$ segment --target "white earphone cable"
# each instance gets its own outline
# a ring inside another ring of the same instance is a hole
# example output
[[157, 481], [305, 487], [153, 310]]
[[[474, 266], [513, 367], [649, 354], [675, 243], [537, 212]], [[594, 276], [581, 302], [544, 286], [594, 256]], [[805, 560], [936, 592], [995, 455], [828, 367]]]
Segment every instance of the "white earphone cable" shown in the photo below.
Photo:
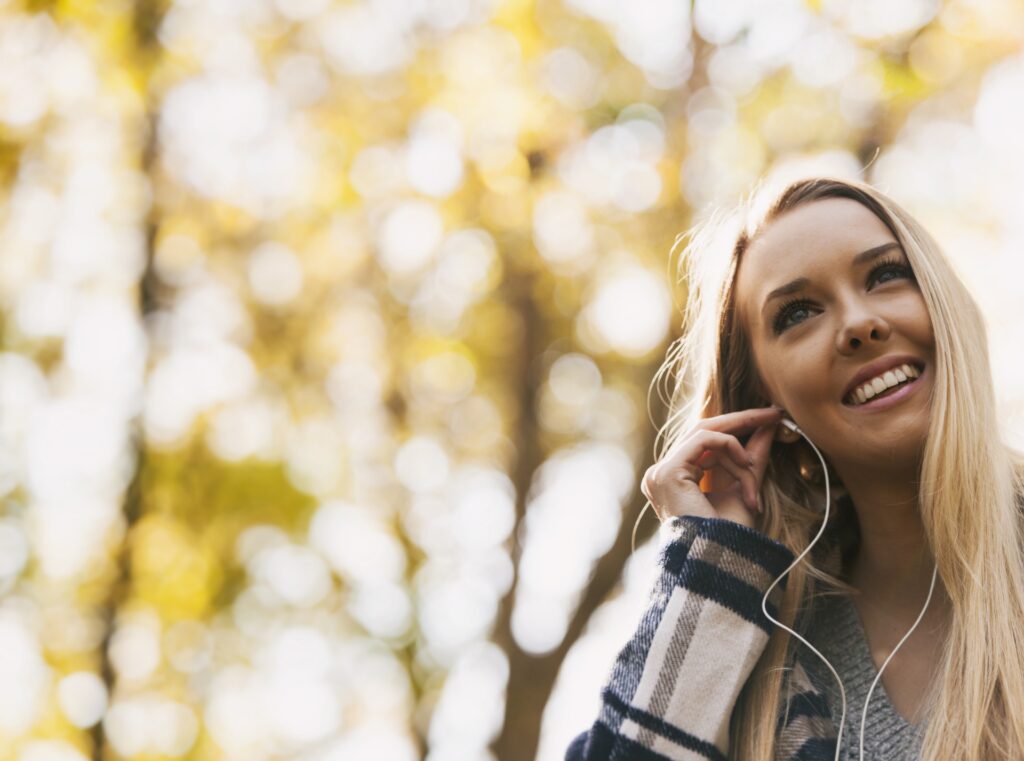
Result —
[[[772, 617], [767, 610], [766, 601], [772, 590], [800, 561], [813, 547], [827, 527], [830, 507], [830, 487], [827, 474], [827, 467], [823, 456], [819, 450], [800, 428], [790, 421], [784, 419], [786, 426], [803, 437], [812, 448], [821, 462], [825, 479], [825, 515], [820, 529], [810, 544], [769, 587], [762, 600], [762, 611], [768, 619], [794, 636], [810, 648], [825, 664], [835, 677], [840, 689], [842, 709], [841, 719], [837, 733], [835, 761], [839, 761], [846, 713], [846, 698], [845, 689], [841, 679], [829, 661], [809, 642], [799, 634]], [[865, 701], [860, 730], [860, 759], [863, 761], [864, 745], [864, 733], [867, 711], [872, 692], [886, 666], [899, 648], [914, 630], [922, 618], [930, 602], [937, 574], [937, 565], [933, 572], [931, 585], [927, 599], [916, 621], [889, 655], [881, 667], [872, 684]]]
[[883, 663], [870, 688], [865, 703], [862, 715], [860, 739], [860, 758], [863, 759], [864, 749], [864, 728], [868, 707], [872, 693], [884, 670], [888, 663], [921, 621], [931, 599], [934, 588], [937, 575], [937, 565], [933, 571], [929, 592], [925, 604], [911, 628], [905, 634]]

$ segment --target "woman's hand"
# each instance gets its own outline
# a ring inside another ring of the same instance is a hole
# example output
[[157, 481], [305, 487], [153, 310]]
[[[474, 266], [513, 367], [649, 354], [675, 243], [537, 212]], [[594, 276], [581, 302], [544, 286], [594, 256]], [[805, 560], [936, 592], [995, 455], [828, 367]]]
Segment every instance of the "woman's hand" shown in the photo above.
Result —
[[[757, 512], [762, 511], [758, 496], [762, 479], [768, 463], [774, 432], [783, 415], [782, 409], [771, 407], [733, 412], [702, 420], [657, 463], [648, 468], [642, 481], [641, 492], [649, 499], [662, 523], [675, 516], [688, 515], [728, 519], [753, 529]], [[745, 447], [735, 435], [754, 430]]]

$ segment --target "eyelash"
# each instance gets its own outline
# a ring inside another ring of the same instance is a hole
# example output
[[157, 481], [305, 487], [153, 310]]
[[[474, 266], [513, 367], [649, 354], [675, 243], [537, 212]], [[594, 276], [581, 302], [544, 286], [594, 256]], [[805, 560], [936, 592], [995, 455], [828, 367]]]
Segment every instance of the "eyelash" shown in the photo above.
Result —
[[[780, 305], [773, 323], [773, 328], [776, 335], [795, 325], [786, 325], [785, 320], [791, 313], [802, 307], [813, 306], [812, 302], [802, 298], [795, 298]], [[892, 271], [912, 281], [915, 279], [911, 268], [898, 259], [884, 259], [873, 267], [868, 276], [868, 283], [872, 282], [876, 276], [885, 271]]]

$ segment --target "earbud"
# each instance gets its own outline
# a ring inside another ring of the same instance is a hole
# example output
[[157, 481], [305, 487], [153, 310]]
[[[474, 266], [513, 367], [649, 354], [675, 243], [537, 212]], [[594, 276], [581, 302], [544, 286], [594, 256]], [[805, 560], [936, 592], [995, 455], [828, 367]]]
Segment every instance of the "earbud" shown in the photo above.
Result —
[[774, 439], [786, 443], [793, 443], [797, 441], [802, 433], [801, 429], [791, 420], [783, 417], [780, 421], [780, 427], [776, 429]]

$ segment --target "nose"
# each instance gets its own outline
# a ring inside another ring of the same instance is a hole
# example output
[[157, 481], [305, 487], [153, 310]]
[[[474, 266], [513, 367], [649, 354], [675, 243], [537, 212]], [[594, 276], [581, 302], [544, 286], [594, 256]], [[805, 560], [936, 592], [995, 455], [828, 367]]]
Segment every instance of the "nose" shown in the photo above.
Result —
[[891, 332], [890, 324], [874, 311], [854, 307], [848, 310], [844, 321], [837, 335], [837, 349], [841, 354], [848, 355], [856, 351], [865, 343], [887, 341]]

